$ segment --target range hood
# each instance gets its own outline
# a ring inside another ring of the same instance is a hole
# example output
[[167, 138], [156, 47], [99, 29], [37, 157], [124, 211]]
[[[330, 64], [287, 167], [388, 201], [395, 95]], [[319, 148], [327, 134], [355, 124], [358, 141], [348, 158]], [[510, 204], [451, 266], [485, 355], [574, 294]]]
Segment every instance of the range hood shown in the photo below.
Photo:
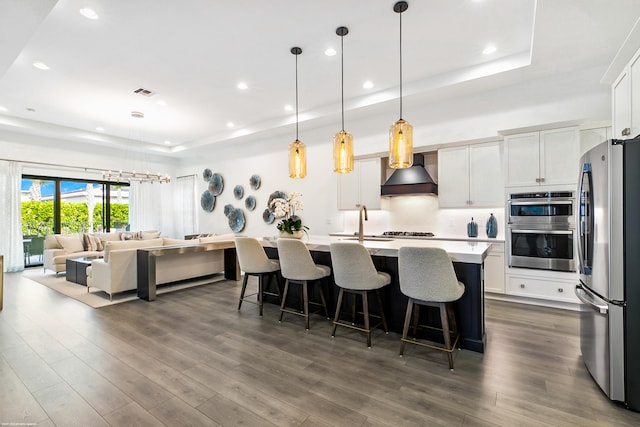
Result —
[[437, 185], [424, 167], [424, 155], [420, 153], [413, 154], [413, 165], [408, 168], [395, 170], [389, 178], [381, 187], [381, 196], [407, 195], [424, 194], [437, 194]]

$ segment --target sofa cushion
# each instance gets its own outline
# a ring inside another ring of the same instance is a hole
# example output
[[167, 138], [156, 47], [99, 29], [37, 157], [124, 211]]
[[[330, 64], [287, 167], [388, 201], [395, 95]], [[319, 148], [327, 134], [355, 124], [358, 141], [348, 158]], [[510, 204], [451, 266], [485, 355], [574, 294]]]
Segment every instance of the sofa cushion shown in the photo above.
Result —
[[100, 238], [101, 242], [112, 241], [118, 241], [122, 240], [121, 237], [121, 232], [113, 232], [109, 233], [100, 233], [96, 235]]
[[145, 240], [152, 239], [160, 237], [161, 231], [151, 230], [149, 231], [141, 231], [140, 234], [140, 239]]
[[59, 245], [68, 252], [81, 252], [85, 250], [83, 242], [79, 235], [56, 235]]
[[131, 240], [137, 240], [138, 238], [138, 232], [122, 232], [120, 236], [120, 237], [122, 241]]
[[83, 237], [84, 237], [84, 243], [86, 250], [91, 251], [101, 251], [103, 250], [103, 246], [102, 242], [99, 237], [95, 236], [91, 234], [85, 233]]
[[150, 247], [163, 246], [163, 238], [156, 238], [158, 239], [140, 240], [116, 241], [110, 241], [106, 243], [104, 251], [104, 261], [108, 263], [109, 259], [110, 252], [114, 250], [129, 249], [137, 249]]
[[57, 239], [57, 234], [50, 234], [45, 236], [44, 247], [44, 249], [62, 249], [62, 247], [59, 243]]

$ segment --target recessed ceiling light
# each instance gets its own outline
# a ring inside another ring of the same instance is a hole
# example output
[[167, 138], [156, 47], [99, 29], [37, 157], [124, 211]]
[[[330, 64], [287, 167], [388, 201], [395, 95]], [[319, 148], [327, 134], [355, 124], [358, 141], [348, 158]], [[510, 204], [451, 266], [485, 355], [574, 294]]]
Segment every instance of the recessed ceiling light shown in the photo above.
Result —
[[247, 90], [248, 88], [248, 87], [247, 83], [243, 82], [239, 82], [241, 83], [238, 83], [237, 88], [241, 90]]
[[496, 52], [497, 49], [495, 45], [489, 45], [481, 52], [485, 55], [487, 55]]
[[36, 68], [42, 70], [49, 70], [50, 68], [49, 66], [42, 62], [34, 62], [33, 65]]
[[167, 103], [163, 100], [158, 100], [157, 103], [157, 105], [163, 106], [163, 107], [167, 105]]
[[326, 56], [335, 56], [337, 53], [335, 49], [333, 48], [327, 48], [324, 52]]
[[99, 132], [103, 132], [106, 130], [103, 127], [99, 126], [94, 129], [97, 129], [95, 130]]
[[94, 20], [98, 20], [99, 16], [96, 12], [96, 11], [88, 7], [84, 7], [79, 10], [80, 14], [89, 19]]
[[365, 89], [369, 89], [373, 88], [374, 85], [372, 81], [368, 80], [363, 83], [363, 88]]
[[0, 106], [0, 112], [7, 112], [8, 110], [6, 107], [2, 106]]
[[293, 111], [293, 106], [288, 104], [284, 106], [284, 110], [288, 112]]
[[165, 140], [164, 143], [166, 145], [171, 145], [171, 141], [167, 140]]
[[136, 118], [144, 118], [144, 113], [142, 112], [136, 111], [132, 111], [131, 113], [131, 117]]
[[27, 106], [26, 111], [27, 111], [32, 113], [36, 111], [34, 108], [28, 107]]
[[227, 122], [226, 125], [228, 128], [232, 128], [236, 125], [232, 122]]

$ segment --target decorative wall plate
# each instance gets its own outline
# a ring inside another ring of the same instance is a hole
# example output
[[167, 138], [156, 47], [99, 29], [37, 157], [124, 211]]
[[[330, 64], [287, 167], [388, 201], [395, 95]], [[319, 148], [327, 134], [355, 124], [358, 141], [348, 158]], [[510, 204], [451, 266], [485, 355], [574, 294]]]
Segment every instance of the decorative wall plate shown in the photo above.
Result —
[[248, 196], [245, 200], [245, 206], [249, 211], [253, 211], [255, 209], [256, 205], [256, 201], [254, 196]]
[[233, 211], [234, 207], [230, 204], [226, 204], [224, 207], [224, 215], [228, 217], [231, 212]]
[[275, 199], [279, 198], [286, 199], [287, 197], [286, 193], [285, 193], [281, 191], [274, 191], [269, 197], [267, 205], [270, 211], [271, 210], [272, 210], [271, 206], [271, 202]]
[[202, 209], [206, 212], [212, 212], [215, 206], [215, 204], [216, 198], [208, 191], [204, 191], [201, 196], [201, 205]]
[[206, 168], [203, 170], [203, 174], [202, 174], [204, 181], [209, 181], [213, 174], [211, 170], [212, 169]]
[[221, 175], [217, 173], [214, 173], [209, 180], [208, 189], [211, 193], [212, 195], [217, 196], [221, 194], [223, 190], [224, 185], [223, 183], [223, 179]]
[[233, 190], [234, 196], [235, 198], [239, 200], [242, 199], [242, 198], [244, 194], [244, 190], [242, 186], [240, 185], [236, 185]]
[[263, 220], [266, 224], [271, 224], [274, 222], [275, 218], [274, 214], [273, 213], [270, 209], [265, 209], [262, 214]]
[[240, 232], [244, 229], [245, 225], [245, 218], [242, 209], [234, 208], [228, 216], [229, 224], [230, 229], [234, 232]]
[[261, 180], [260, 176], [254, 174], [254, 175], [251, 176], [249, 180], [250, 186], [253, 190], [255, 190], [259, 189], [261, 184]]

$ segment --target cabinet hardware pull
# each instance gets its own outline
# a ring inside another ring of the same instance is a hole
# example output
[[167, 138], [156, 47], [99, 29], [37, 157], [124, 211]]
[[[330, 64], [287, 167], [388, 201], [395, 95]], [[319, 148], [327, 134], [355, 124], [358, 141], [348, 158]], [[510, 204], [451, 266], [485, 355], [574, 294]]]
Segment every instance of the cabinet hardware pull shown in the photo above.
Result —
[[541, 183], [545, 182], [545, 178], [540, 178], [540, 182], [543, 182]]
[[624, 128], [621, 132], [621, 135], [623, 136], [627, 136], [630, 135], [630, 128], [626, 127], [628, 128]]
[[525, 284], [520, 284], [520, 288], [525, 288]]
[[565, 292], [564, 291], [564, 289], [562, 288], [558, 288], [558, 292], [561, 293]]

